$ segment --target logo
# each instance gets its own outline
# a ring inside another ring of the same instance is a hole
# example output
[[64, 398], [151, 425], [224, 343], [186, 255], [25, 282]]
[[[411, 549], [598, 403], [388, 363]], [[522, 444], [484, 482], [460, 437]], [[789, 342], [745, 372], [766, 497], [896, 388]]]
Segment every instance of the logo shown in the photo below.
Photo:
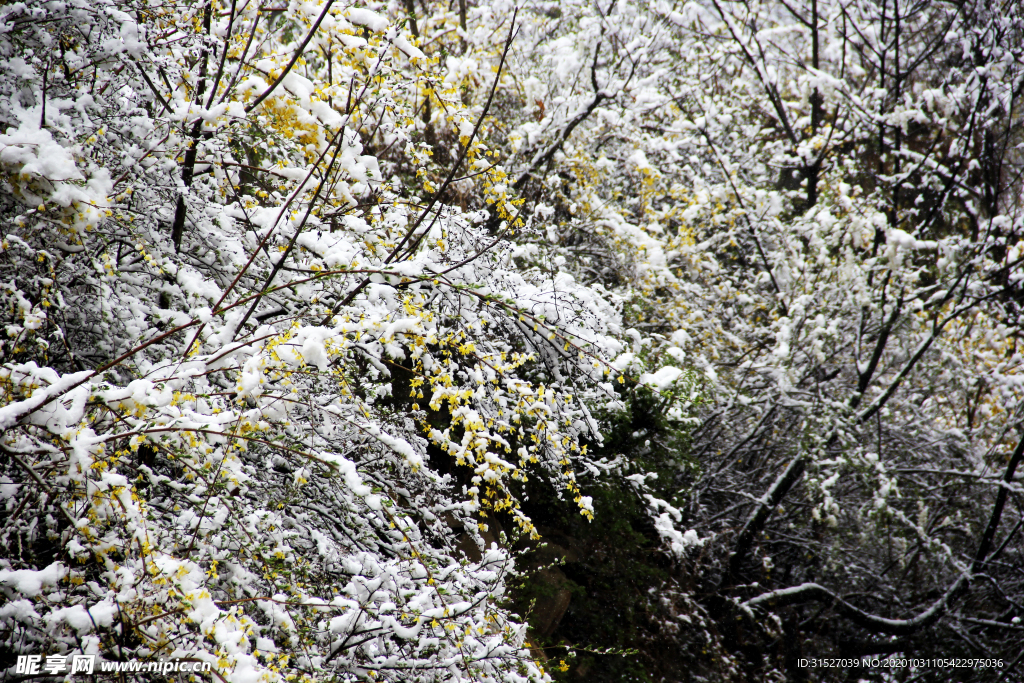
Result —
[[96, 655], [73, 655], [69, 658], [61, 655], [50, 656], [34, 655], [22, 655], [17, 657], [16, 674], [35, 675], [43, 674], [56, 675], [64, 673], [76, 673], [93, 674], [95, 666]]

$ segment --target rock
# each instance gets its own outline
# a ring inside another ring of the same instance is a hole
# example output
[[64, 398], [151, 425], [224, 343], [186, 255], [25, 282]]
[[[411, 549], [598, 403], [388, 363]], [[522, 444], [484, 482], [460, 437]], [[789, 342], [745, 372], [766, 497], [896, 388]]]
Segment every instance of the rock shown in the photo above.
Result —
[[534, 572], [531, 579], [537, 585], [539, 594], [534, 605], [530, 620], [535, 635], [542, 638], [550, 637], [554, 632], [568, 608], [571, 600], [571, 583], [564, 573], [558, 567], [547, 567]]
[[[486, 530], [479, 530], [479, 535], [483, 542], [483, 549], [489, 548], [493, 542], [503, 547], [500, 539], [500, 535], [503, 530], [500, 524], [492, 516], [479, 521], [487, 526]], [[476, 540], [468, 531], [464, 531], [458, 538], [457, 548], [472, 562], [479, 562], [482, 558], [482, 554], [481, 549]]]

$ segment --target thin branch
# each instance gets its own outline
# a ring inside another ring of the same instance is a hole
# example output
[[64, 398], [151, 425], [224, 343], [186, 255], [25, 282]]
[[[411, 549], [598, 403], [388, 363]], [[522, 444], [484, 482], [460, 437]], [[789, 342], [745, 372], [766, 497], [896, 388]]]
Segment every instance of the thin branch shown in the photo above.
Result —
[[278, 87], [294, 66], [302, 55], [306, 47], [316, 32], [332, 6], [335, 0], [328, 0], [323, 10], [299, 46], [295, 51], [289, 63], [278, 77], [264, 92], [245, 108], [246, 113], [250, 112], [254, 109], [273, 93], [274, 90]]

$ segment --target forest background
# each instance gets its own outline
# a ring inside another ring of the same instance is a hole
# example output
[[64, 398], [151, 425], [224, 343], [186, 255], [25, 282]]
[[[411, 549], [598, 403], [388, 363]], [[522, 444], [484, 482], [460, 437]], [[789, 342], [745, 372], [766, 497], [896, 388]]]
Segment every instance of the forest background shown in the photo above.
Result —
[[15, 681], [18, 655], [95, 654], [106, 660], [175, 658], [212, 663], [217, 681], [949, 681], [948, 666], [831, 669], [801, 666], [810, 658], [973, 658], [982, 662], [951, 675], [978, 682], [1024, 677], [1024, 402], [1020, 341], [1024, 240], [1024, 8], [1019, 2], [886, 0], [507, 1], [31, 0], [0, 5], [0, 337], [0, 677]]

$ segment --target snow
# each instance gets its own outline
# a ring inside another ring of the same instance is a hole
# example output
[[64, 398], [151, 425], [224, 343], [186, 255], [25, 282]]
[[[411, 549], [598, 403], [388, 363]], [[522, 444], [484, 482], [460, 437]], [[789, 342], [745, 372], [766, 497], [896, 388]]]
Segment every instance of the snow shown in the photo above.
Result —
[[667, 512], [659, 515], [654, 521], [654, 526], [664, 542], [668, 544], [670, 551], [676, 556], [682, 558], [690, 548], [703, 546], [705, 539], [700, 539], [695, 530], [690, 529], [682, 533], [676, 530], [671, 514]]
[[404, 35], [399, 33], [393, 28], [388, 31], [387, 37], [394, 45], [397, 48], [411, 60], [427, 60], [426, 55], [418, 48], [413, 45]]
[[54, 397], [58, 396], [86, 381], [93, 373], [87, 370], [60, 376], [48, 368], [38, 368], [34, 362], [20, 367], [16, 366], [13, 370], [0, 372], [0, 376], [5, 375], [13, 379], [18, 379], [24, 382], [30, 379], [48, 382], [47, 386], [36, 389], [28, 399], [12, 402], [0, 408], [0, 429], [5, 430], [11, 427], [19, 420], [28, 415], [50, 401]]
[[930, 249], [936, 248], [937, 244], [935, 241], [917, 239], [901, 229], [895, 228], [890, 228], [886, 230], [887, 236], [887, 240], [890, 250], [903, 249], [907, 250]]
[[643, 373], [640, 377], [639, 382], [641, 385], [648, 386], [659, 392], [664, 391], [672, 387], [679, 378], [684, 374], [682, 369], [674, 366], [666, 366], [653, 373]]
[[[5, 133], [0, 135], [0, 164], [10, 167], [17, 167], [19, 173], [38, 176], [52, 182], [84, 180], [84, 177], [78, 168], [71, 152], [54, 140], [50, 131], [38, 128], [38, 112], [32, 110], [24, 111], [19, 127], [15, 130], [10, 129]], [[56, 193], [55, 200], [65, 206], [70, 204], [70, 195], [66, 193]]]
[[44, 588], [54, 588], [57, 584], [66, 574], [65, 566], [59, 562], [55, 562], [40, 570], [0, 570], [0, 583], [6, 589], [29, 598], [39, 597]]
[[87, 609], [81, 604], [55, 610], [49, 613], [46, 618], [52, 625], [66, 624], [80, 633], [87, 632], [97, 628], [107, 628], [111, 626], [118, 615], [118, 606], [110, 602], [100, 602]]
[[377, 32], [383, 32], [388, 28], [389, 24], [388, 20], [375, 12], [365, 8], [360, 8], [350, 7], [346, 12], [346, 17], [351, 23], [368, 28], [372, 31]]

